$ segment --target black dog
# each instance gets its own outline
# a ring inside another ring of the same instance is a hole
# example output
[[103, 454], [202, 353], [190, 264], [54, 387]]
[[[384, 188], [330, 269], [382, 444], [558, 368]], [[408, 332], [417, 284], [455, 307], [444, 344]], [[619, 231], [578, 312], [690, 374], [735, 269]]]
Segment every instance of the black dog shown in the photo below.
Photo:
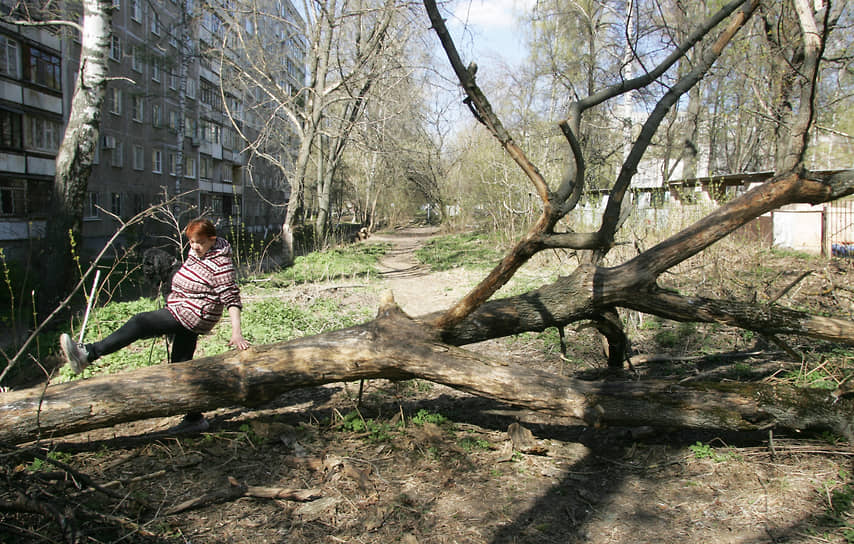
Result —
[[171, 291], [171, 281], [174, 274], [180, 267], [180, 261], [169, 253], [159, 248], [149, 248], [143, 252], [142, 261], [142, 271], [144, 276], [156, 289], [165, 299]]

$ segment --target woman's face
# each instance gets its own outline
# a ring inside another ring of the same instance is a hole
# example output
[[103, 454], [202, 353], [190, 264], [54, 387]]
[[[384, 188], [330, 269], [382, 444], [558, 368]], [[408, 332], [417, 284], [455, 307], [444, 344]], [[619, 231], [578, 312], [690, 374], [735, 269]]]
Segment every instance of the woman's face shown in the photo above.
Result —
[[209, 237], [200, 233], [196, 233], [188, 236], [190, 248], [201, 259], [211, 248], [215, 242], [216, 237]]

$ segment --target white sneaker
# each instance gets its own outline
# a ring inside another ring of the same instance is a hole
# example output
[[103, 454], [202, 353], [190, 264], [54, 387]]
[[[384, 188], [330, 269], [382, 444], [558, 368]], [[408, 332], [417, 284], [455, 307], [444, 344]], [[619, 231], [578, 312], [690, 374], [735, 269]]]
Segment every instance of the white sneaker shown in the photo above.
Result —
[[70, 335], [63, 333], [60, 337], [60, 346], [66, 360], [70, 366], [73, 373], [78, 374], [82, 372], [90, 363], [87, 351], [80, 345], [74, 342]]

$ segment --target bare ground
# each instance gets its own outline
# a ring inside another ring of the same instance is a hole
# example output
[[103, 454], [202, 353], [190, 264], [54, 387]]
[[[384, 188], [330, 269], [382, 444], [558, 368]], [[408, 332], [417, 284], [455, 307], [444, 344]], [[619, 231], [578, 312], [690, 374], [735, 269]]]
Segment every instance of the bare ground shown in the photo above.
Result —
[[[0, 493], [6, 507], [0, 511], [0, 542], [66, 542], [76, 530], [79, 542], [250, 543], [658, 543], [681, 542], [761, 543], [854, 542], [852, 452], [849, 444], [825, 437], [616, 428], [591, 428], [482, 399], [419, 380], [395, 383], [380, 380], [365, 383], [358, 406], [359, 384], [340, 384], [288, 394], [259, 410], [224, 409], [208, 414], [212, 429], [200, 435], [166, 438], [152, 434], [176, 422], [172, 419], [144, 421], [71, 437], [47, 446], [70, 470], [50, 468], [32, 474], [29, 454], [9, 450], [21, 469], [7, 472]], [[463, 270], [433, 273], [418, 266], [411, 253], [432, 231], [422, 229], [384, 236], [395, 248], [382, 263], [384, 283], [407, 314], [418, 316], [451, 305], [475, 279]], [[536, 337], [490, 341], [470, 348], [563, 372], [597, 375], [605, 364], [590, 331], [567, 331], [571, 357], [546, 351]], [[638, 375], [715, 376], [726, 369], [711, 357], [684, 365], [637, 362]], [[37, 515], [9, 511], [17, 497], [10, 492], [26, 483], [29, 495], [60, 510]], [[770, 374], [793, 367], [770, 349], [745, 363]], [[342, 290], [342, 304], [377, 304], [378, 292]], [[270, 488], [311, 490], [315, 500], [298, 501], [272, 497]], [[714, 331], [732, 351], [750, 347], [746, 338], [730, 331]], [[507, 430], [516, 423], [533, 433], [527, 443], [512, 442]], [[299, 298], [301, 286], [278, 296]], [[850, 276], [850, 268], [837, 267], [835, 274]], [[653, 348], [636, 339], [636, 349]], [[64, 535], [56, 519], [66, 522]]]

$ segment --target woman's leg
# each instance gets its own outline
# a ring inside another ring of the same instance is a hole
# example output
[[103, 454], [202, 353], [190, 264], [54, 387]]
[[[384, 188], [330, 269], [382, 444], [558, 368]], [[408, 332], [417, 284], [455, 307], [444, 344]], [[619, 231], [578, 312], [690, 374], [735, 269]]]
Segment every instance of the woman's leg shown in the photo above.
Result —
[[181, 327], [182, 330], [175, 332], [173, 342], [170, 362], [174, 363], [191, 360], [193, 357], [197, 344], [198, 334], [190, 331], [183, 327]]
[[[174, 336], [170, 361], [172, 363], [187, 361], [192, 359], [197, 345], [198, 334], [190, 331], [182, 327], [182, 331], [176, 332]], [[181, 423], [172, 430], [179, 431], [203, 431], [208, 429], [208, 423], [201, 412], [191, 412], [186, 415]]]
[[125, 324], [107, 337], [99, 341], [85, 346], [89, 362], [93, 361], [102, 356], [115, 352], [140, 339], [149, 338], [165, 334], [178, 334], [182, 331], [188, 332], [172, 315], [166, 308], [158, 310], [139, 313], [130, 318]]

